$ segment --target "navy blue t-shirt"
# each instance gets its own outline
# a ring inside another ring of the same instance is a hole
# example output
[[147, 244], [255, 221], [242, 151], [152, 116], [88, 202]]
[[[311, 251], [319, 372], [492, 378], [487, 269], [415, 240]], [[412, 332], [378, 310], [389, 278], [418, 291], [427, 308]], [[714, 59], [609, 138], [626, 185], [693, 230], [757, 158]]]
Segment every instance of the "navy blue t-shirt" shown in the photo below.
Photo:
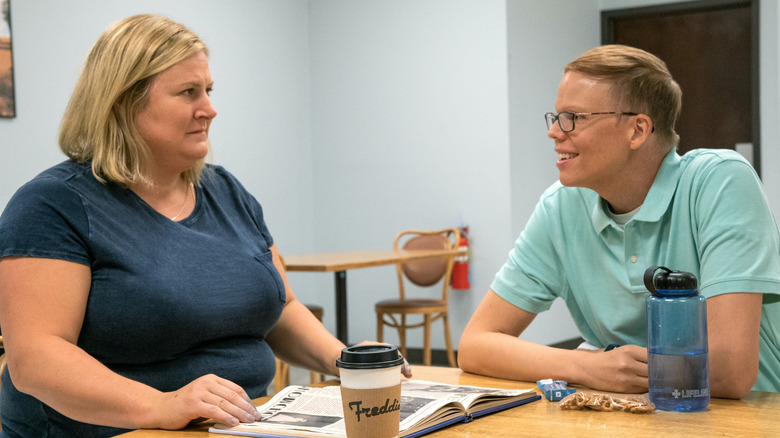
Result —
[[[117, 373], [163, 391], [175, 390], [210, 372], [239, 384], [252, 398], [263, 396], [275, 373], [274, 355], [264, 339], [279, 317], [286, 297], [282, 280], [272, 261], [270, 249], [273, 241], [265, 223], [261, 206], [229, 172], [218, 166], [208, 166], [204, 171], [201, 187], [196, 187], [196, 204], [192, 215], [177, 223], [160, 214], [129, 189], [95, 180], [89, 163], [66, 161], [45, 171], [19, 189], [0, 217], [0, 256], [22, 256], [61, 259], [90, 266], [92, 277], [85, 317], [77, 345]], [[16, 390], [6, 371], [3, 375], [0, 408], [3, 436], [111, 436], [123, 430], [83, 424], [66, 418], [39, 401]]]

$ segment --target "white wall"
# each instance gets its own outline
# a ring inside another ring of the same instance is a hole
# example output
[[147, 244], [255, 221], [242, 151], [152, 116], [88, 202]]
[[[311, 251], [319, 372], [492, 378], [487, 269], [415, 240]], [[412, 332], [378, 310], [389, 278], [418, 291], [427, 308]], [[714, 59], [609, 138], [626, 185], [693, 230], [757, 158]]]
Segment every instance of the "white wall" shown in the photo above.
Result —
[[778, 83], [780, 79], [780, 67], [778, 59], [780, 52], [780, 36], [778, 32], [778, 23], [780, 23], [780, 8], [777, 1], [769, 0], [761, 0], [760, 5], [760, 98], [761, 126], [761, 157], [762, 179], [768, 198], [776, 219], [780, 217], [780, 146], [777, 141], [780, 137], [780, 88]]
[[[333, 0], [312, 2], [310, 18], [312, 65], [312, 121], [315, 192], [316, 250], [390, 248], [395, 234], [404, 228], [434, 229], [465, 224], [471, 226], [472, 255], [472, 291], [452, 291], [450, 310], [455, 342], [506, 255], [507, 242], [511, 240], [510, 226], [508, 113], [505, 3], [501, 0], [399, 0]], [[350, 341], [375, 337], [374, 301], [397, 295], [394, 267], [380, 267], [348, 272]], [[434, 348], [443, 348], [440, 324], [434, 328]], [[422, 346], [421, 329], [410, 335], [409, 346]], [[389, 332], [386, 341], [395, 342], [398, 336]], [[441, 294], [435, 290], [427, 293], [433, 297]], [[332, 280], [325, 286], [332, 290]]]
[[[12, 0], [17, 118], [0, 120], [0, 209], [23, 182], [63, 159], [56, 146], [57, 127], [82, 63], [91, 45], [109, 23], [133, 13], [157, 12], [184, 23], [201, 35], [212, 50], [211, 68], [216, 84], [213, 99], [219, 114], [211, 129], [215, 161], [234, 172], [264, 206], [269, 224], [282, 251], [286, 254], [356, 248], [387, 248], [399, 229], [471, 225], [473, 247], [472, 290], [452, 292], [453, 334], [456, 341], [509, 251], [543, 189], [557, 178], [551, 141], [546, 138], [542, 114], [552, 108], [563, 65], [599, 41], [599, 10], [659, 3], [651, 0], [547, 0], [221, 0], [82, 0], [76, 1]], [[780, 211], [779, 148], [775, 145], [780, 125], [780, 98], [778, 94], [778, 7], [775, 1], [761, 1], [762, 155], [764, 181], [774, 212]], [[383, 267], [349, 271], [350, 338], [354, 341], [375, 337], [373, 302], [396, 293], [392, 268]], [[332, 274], [290, 273], [291, 284], [303, 301], [324, 305], [326, 327], [335, 331]], [[566, 311], [557, 303], [550, 312], [539, 316], [524, 337], [537, 342], [553, 342], [577, 336]], [[439, 327], [435, 327], [434, 348], [442, 348]], [[420, 335], [410, 338], [410, 346], [421, 347]]]
[[[525, 225], [543, 191], [558, 178], [553, 141], [548, 136], [543, 114], [554, 109], [558, 87], [565, 65], [585, 51], [599, 44], [600, 39], [598, 2], [594, 1], [549, 0], [542, 2], [531, 0], [509, 0], [507, 4], [508, 18], [508, 41], [510, 108], [510, 149], [512, 213], [511, 236], [506, 238], [502, 254], [506, 256]], [[579, 334], [562, 300], [556, 300], [550, 310], [538, 315], [522, 336], [526, 340], [549, 344], [577, 337]]]

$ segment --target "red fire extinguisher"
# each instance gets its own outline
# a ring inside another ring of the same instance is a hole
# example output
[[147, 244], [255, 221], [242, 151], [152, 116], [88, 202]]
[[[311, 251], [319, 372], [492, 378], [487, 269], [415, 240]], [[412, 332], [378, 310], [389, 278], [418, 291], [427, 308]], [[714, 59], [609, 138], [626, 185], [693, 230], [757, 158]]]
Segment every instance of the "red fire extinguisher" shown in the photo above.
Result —
[[469, 260], [470, 252], [468, 244], [468, 227], [461, 227], [461, 231], [459, 245], [459, 250], [467, 252], [463, 255], [456, 256], [453, 266], [451, 282], [453, 289], [469, 289], [470, 287]]

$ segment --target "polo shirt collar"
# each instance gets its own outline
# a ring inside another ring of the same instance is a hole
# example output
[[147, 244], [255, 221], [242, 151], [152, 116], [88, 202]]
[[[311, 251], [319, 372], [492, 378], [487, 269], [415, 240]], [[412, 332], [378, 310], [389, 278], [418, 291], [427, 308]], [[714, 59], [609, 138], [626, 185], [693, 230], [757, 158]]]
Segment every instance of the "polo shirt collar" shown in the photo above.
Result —
[[[673, 197], [679, 180], [681, 158], [673, 149], [667, 155], [662, 162], [655, 179], [639, 211], [630, 221], [637, 220], [647, 222], [655, 222], [661, 219], [670, 206]], [[608, 206], [606, 201], [596, 194], [597, 202], [594, 202], [591, 213], [591, 219], [598, 234], [614, 222], [606, 213]]]

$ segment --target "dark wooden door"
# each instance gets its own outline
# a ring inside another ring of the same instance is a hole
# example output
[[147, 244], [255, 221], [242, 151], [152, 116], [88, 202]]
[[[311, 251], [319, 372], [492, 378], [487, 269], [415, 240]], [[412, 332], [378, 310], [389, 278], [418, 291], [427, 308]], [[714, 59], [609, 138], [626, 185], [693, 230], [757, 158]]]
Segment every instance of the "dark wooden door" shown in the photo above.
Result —
[[624, 44], [647, 50], [663, 60], [683, 90], [683, 107], [677, 130], [681, 137], [679, 153], [698, 148], [725, 148], [736, 149], [751, 157], [755, 168], [759, 170], [758, 81], [757, 15], [758, 2], [747, 0], [705, 0], [650, 7], [602, 11], [602, 42]]

